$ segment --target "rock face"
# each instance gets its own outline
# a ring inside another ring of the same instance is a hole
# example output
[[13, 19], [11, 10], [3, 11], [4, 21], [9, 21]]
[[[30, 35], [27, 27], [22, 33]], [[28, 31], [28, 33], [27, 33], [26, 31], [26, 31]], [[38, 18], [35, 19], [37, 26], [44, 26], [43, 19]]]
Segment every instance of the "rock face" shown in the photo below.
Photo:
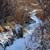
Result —
[[[0, 20], [2, 17], [5, 23], [5, 20], [7, 20], [7, 18], [11, 20], [9, 21], [16, 21], [18, 23], [22, 24], [26, 22], [27, 21], [28, 21], [29, 16], [29, 12], [30, 12], [35, 9], [39, 9], [37, 10], [42, 9], [41, 7], [36, 0], [28, 0], [30, 1], [26, 0], [4, 0], [0, 1]], [[43, 14], [42, 12], [41, 15]], [[11, 18], [13, 19], [10, 19]], [[21, 21], [21, 19], [22, 19], [22, 20]]]
[[[38, 15], [41, 16], [41, 19], [43, 17], [44, 18], [44, 11], [45, 11], [45, 14], [49, 16], [50, 15], [50, 1], [47, 1], [47, 0], [45, 1], [45, 0], [42, 0], [42, 1], [39, 0], [38, 2], [37, 0], [30, 0], [28, 1], [28, 0], [2, 0], [0, 1], [0, 20], [1, 20], [1, 18], [4, 18], [3, 20], [7, 20], [7, 19], [5, 19], [6, 17], [9, 18], [9, 19], [12, 18], [12, 20], [9, 21], [12, 21], [13, 20], [13, 21], [16, 21], [16, 22], [21, 24], [25, 23], [25, 21], [28, 21], [28, 18], [29, 18], [29, 12], [35, 9], [37, 9], [38, 10]], [[9, 16], [11, 17], [9, 18]], [[42, 4], [42, 3], [44, 3]], [[42, 9], [44, 9], [42, 10]], [[45, 10], [43, 11], [43, 10]], [[39, 10], [40, 10], [40, 11]], [[42, 10], [42, 11], [41, 10]], [[39, 13], [40, 12], [40, 13]], [[5, 18], [4, 17], [5, 17]], [[15, 20], [14, 19], [15, 19]], [[22, 19], [22, 20], [21, 19]]]
[[5, 16], [14, 16], [15, 15], [15, 11], [16, 3], [15, 2], [17, 1], [11, 0], [3, 0], [1, 1], [0, 2], [0, 17]]
[[[15, 18], [15, 15], [16, 15], [16, 1], [15, 0], [2, 0], [0, 1], [0, 24], [1, 24], [7, 21], [7, 18], [8, 16], [11, 16], [12, 19], [12, 16]], [[3, 20], [2, 19], [3, 19]], [[2, 22], [1, 22], [2, 21]]]

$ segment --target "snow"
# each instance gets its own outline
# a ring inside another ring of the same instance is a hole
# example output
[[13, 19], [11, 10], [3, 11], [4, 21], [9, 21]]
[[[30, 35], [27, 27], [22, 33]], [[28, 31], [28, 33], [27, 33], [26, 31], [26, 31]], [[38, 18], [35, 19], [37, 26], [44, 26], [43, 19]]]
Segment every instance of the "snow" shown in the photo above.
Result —
[[10, 31], [8, 32], [4, 32], [0, 33], [0, 42], [4, 47], [4, 44], [8, 42], [10, 37], [10, 39], [12, 39], [13, 33], [14, 32]]
[[[35, 28], [39, 27], [42, 22], [42, 21], [35, 16], [37, 14], [33, 12], [35, 12], [34, 10], [31, 15], [31, 19], [35, 21], [36, 21], [36, 23], [32, 23], [30, 24], [25, 28], [26, 32], [22, 32], [24, 33], [24, 37], [23, 38], [15, 39], [12, 45], [7, 47], [6, 46], [6, 50], [27, 50], [29, 48], [33, 48], [30, 50], [35, 50], [36, 48], [40, 46], [41, 45], [37, 42], [35, 42], [35, 37], [33, 38], [34, 44], [31, 39], [32, 34], [35, 30]], [[15, 29], [18, 34], [18, 30], [21, 30], [19, 29], [21, 26], [20, 25], [16, 25]], [[26, 48], [27, 45], [28, 48]], [[18, 27], [18, 26], [19, 26], [20, 27]]]
[[13, 45], [6, 48], [6, 50], [25, 50], [25, 39], [21, 38], [20, 39], [16, 39], [13, 44]]
[[39, 26], [43, 23], [42, 22], [36, 15], [36, 10], [33, 10], [31, 14], [31, 17], [30, 18], [34, 21], [36, 22], [34, 23], [32, 23], [27, 26], [25, 27], [27, 28], [24, 28], [26, 32], [24, 32], [25, 35], [24, 36], [29, 34], [30, 35], [34, 32], [37, 27], [41, 27]]
[[31, 14], [31, 20], [32, 18], [35, 22], [36, 20], [36, 23], [42, 23], [42, 22], [36, 15], [36, 11], [34, 9]]
[[0, 44], [0, 50], [4, 50], [4, 49]]
[[[27, 50], [26, 46], [28, 46], [29, 49], [29, 47], [32, 48], [34, 50], [39, 46], [40, 46], [40, 44], [36, 42], [35, 41], [35, 36], [33, 39], [34, 43], [33, 44], [30, 37], [32, 33], [33, 32], [36, 30], [34, 29], [40, 26], [39, 24], [41, 24], [43, 22], [35, 16], [37, 14], [33, 12], [36, 12], [34, 11], [33, 10], [31, 17], [32, 20], [36, 21], [36, 23], [32, 23], [30, 24], [25, 28], [26, 32], [24, 32], [25, 35], [24, 36], [25, 38], [16, 39], [13, 44], [13, 45], [10, 46], [5, 49], [8, 50]], [[15, 27], [18, 29], [15, 30], [18, 30], [20, 28], [18, 27], [19, 28]], [[29, 42], [29, 40], [30, 40], [30, 41]]]

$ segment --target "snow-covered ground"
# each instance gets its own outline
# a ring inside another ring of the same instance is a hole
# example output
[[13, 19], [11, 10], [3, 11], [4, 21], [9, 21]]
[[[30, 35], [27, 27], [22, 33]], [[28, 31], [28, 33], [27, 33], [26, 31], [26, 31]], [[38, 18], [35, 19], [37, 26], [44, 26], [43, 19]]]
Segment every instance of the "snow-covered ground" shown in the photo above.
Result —
[[20, 39], [16, 39], [13, 44], [13, 45], [10, 46], [5, 49], [8, 50], [25, 50], [25, 39], [21, 38]]
[[24, 32], [24, 37], [23, 38], [15, 39], [14, 43], [13, 44], [13, 45], [7, 47], [6, 50], [28, 50], [29, 48], [33, 48], [30, 50], [35, 50], [36, 48], [40, 46], [40, 44], [35, 41], [35, 37], [33, 37], [33, 41], [34, 41], [36, 42], [32, 43], [31, 38], [32, 34], [35, 30], [35, 28], [39, 27], [42, 22], [42, 21], [35, 16], [37, 14], [33, 11], [31, 15], [32, 20], [35, 20], [36, 23], [32, 23], [27, 26], [28, 27], [24, 28], [26, 32]]
[[[43, 23], [42, 22], [38, 17], [37, 19], [36, 12], [37, 11], [33, 11], [31, 12], [31, 16], [32, 22], [34, 19], [35, 23], [31, 22], [30, 24], [25, 27], [24, 28], [25, 32], [24, 30], [23, 35], [24, 33], [23, 38], [16, 39], [16, 37], [12, 45], [6, 47], [6, 50], [29, 50], [30, 49], [31, 50], [35, 50], [38, 46], [39, 48], [41, 40], [40, 39], [41, 37], [34, 36], [35, 34], [38, 35], [37, 34], [39, 35], [36, 31], [35, 29], [39, 27], [41, 27], [39, 26]], [[15, 27], [16, 33], [18, 33], [21, 27], [20, 25], [16, 25]], [[1, 50], [3, 50], [1, 46], [0, 49]], [[36, 32], [36, 33], [35, 33], [35, 32]], [[33, 34], [34, 34], [34, 35], [33, 35]]]

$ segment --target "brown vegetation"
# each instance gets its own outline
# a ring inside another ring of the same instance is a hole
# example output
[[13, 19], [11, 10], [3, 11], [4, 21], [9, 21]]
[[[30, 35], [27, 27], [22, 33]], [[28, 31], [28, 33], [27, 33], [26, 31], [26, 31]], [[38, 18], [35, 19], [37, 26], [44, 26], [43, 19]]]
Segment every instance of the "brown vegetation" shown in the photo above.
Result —
[[3, 32], [4, 30], [0, 24], [0, 32]]
[[[37, 0], [2, 0], [0, 1], [0, 19], [2, 17], [4, 18], [4, 20], [7, 20], [7, 19], [11, 21], [12, 20], [16, 21], [17, 23], [24, 24], [26, 21], [28, 21], [28, 18], [29, 18], [29, 14], [27, 13], [35, 9], [37, 9], [38, 11], [37, 13], [38, 13], [38, 15], [43, 20], [45, 19], [45, 15], [48, 15], [49, 16], [50, 15], [50, 4], [49, 1], [46, 0], [46, 1], [45, 0], [41, 0], [45, 2], [39, 2], [40, 0], [38, 1]], [[45, 8], [45, 4], [47, 7]], [[42, 11], [39, 11], [39, 10], [42, 10]], [[44, 4], [42, 5], [42, 3]], [[48, 12], [46, 13], [46, 12]], [[47, 2], [46, 2], [47, 1]], [[44, 7], [44, 8], [43, 8]], [[45, 11], [45, 12], [44, 11]], [[10, 16], [10, 17], [9, 17]], [[5, 18], [4, 18], [5, 17]]]

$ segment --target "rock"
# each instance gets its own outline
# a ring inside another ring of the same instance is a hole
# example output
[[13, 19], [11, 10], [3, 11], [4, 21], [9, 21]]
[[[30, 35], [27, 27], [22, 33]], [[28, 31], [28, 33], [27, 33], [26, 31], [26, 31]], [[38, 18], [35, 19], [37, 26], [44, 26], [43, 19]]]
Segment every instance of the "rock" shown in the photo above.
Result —
[[13, 34], [14, 32], [15, 37], [23, 37], [22, 28], [23, 27], [19, 24], [15, 24], [15, 26], [13, 30]]

